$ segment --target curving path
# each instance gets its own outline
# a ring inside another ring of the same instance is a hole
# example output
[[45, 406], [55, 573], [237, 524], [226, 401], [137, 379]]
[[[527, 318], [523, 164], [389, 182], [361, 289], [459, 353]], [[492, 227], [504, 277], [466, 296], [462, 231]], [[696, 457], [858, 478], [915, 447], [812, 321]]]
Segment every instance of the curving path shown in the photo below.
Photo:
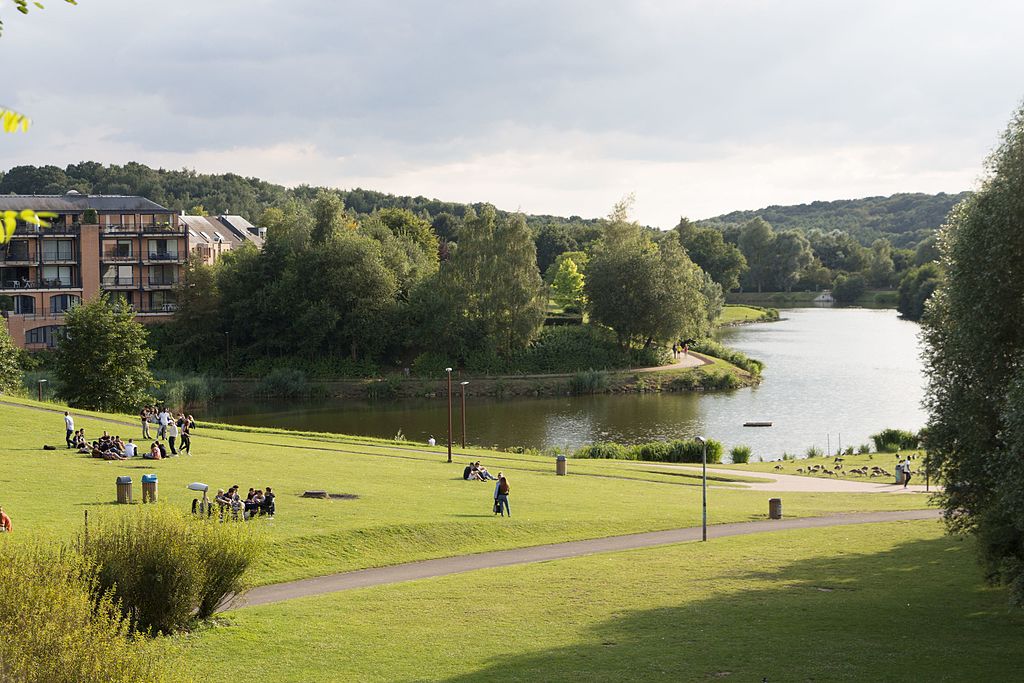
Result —
[[[255, 588], [244, 595], [235, 598], [221, 609], [229, 609], [261, 605], [310, 596], [448, 575], [483, 569], [577, 557], [598, 553], [613, 552], [700, 540], [701, 527], [685, 528], [617, 536], [458, 556], [342, 573]], [[939, 510], [911, 510], [840, 514], [817, 517], [735, 523], [708, 526], [709, 539], [786, 530], [898, 521], [939, 519]]]
[[[887, 477], [883, 481], [856, 481], [834, 478], [817, 477], [772, 473], [752, 470], [708, 468], [708, 474], [727, 475], [763, 478], [764, 482], [735, 482], [732, 488], [744, 488], [750, 490], [773, 492], [820, 492], [843, 493], [883, 493], [902, 494], [935, 492], [941, 488], [933, 484], [926, 492], [926, 485], [910, 484], [906, 488], [891, 482], [891, 478]], [[674, 465], [646, 463], [645, 468], [653, 467], [699, 473], [701, 467], [689, 465]]]

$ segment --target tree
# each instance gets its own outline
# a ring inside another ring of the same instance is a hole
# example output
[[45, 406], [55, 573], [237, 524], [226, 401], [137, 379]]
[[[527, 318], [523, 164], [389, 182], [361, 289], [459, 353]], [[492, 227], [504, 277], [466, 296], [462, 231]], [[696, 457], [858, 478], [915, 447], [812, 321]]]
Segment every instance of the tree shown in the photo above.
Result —
[[580, 273], [574, 260], [567, 258], [561, 261], [551, 286], [552, 292], [557, 302], [567, 309], [573, 308], [578, 309], [582, 307], [584, 302], [583, 292], [584, 282], [584, 276]]
[[898, 311], [904, 317], [911, 320], [920, 320], [923, 316], [926, 308], [926, 304], [940, 283], [942, 276], [942, 269], [937, 263], [929, 262], [919, 267], [910, 269], [901, 280], [899, 288]]
[[741, 229], [738, 240], [738, 245], [746, 260], [749, 268], [745, 279], [749, 286], [756, 288], [758, 292], [770, 284], [773, 276], [772, 257], [772, 245], [775, 235], [771, 226], [758, 216], [746, 223]]
[[747, 269], [747, 263], [743, 254], [736, 246], [725, 241], [722, 233], [714, 228], [699, 227], [684, 217], [676, 227], [680, 241], [691, 259], [706, 272], [726, 291], [739, 287], [740, 279]]
[[19, 353], [11, 338], [6, 324], [0, 320], [0, 394], [11, 394], [20, 390], [22, 386], [23, 375], [19, 360]]
[[783, 231], [776, 234], [770, 244], [770, 268], [772, 275], [771, 279], [773, 286], [789, 292], [799, 279], [802, 272], [813, 263], [814, 256], [807, 239], [801, 234], [795, 231]]
[[543, 285], [537, 265], [536, 250], [530, 231], [522, 215], [507, 215], [499, 217], [493, 207], [485, 205], [478, 214], [469, 209], [458, 234], [458, 247], [452, 258], [449, 273], [464, 315], [479, 327], [488, 347], [503, 357], [525, 347], [538, 333], [544, 319], [545, 303]]
[[217, 266], [206, 265], [198, 256], [192, 255], [187, 261], [181, 278], [175, 289], [177, 306], [176, 314], [168, 327], [171, 333], [169, 353], [173, 355], [177, 365], [199, 369], [209, 369], [211, 360], [219, 364], [220, 352], [224, 345], [223, 333], [224, 327], [223, 303], [217, 281]]
[[700, 333], [707, 328], [707, 302], [702, 290], [704, 286], [703, 273], [688, 257], [677, 239], [669, 238], [657, 243], [635, 223], [628, 219], [629, 198], [617, 204], [609, 217], [604, 236], [595, 246], [592, 258], [588, 266], [585, 287], [592, 320], [611, 328], [615, 332], [622, 349], [636, 343], [648, 348], [655, 340], [667, 340]]
[[344, 203], [336, 193], [325, 190], [321, 190], [312, 204], [311, 211], [313, 219], [313, 225], [310, 238], [317, 244], [323, 244], [330, 238], [338, 234], [348, 227], [353, 227], [347, 219]]
[[842, 304], [852, 304], [866, 291], [866, 284], [863, 276], [859, 273], [845, 275], [840, 275], [836, 278], [832, 292], [835, 302]]
[[895, 271], [894, 262], [892, 256], [892, 247], [888, 240], [878, 239], [873, 242], [867, 272], [867, 279], [870, 285], [883, 288], [891, 286]]
[[73, 308], [66, 314], [65, 325], [54, 354], [54, 367], [61, 397], [74, 407], [112, 412], [131, 412], [153, 401], [150, 390], [157, 384], [148, 366], [156, 353], [146, 345], [148, 332], [143, 325], [135, 321], [132, 309], [118, 301], [112, 302], [104, 295]]
[[925, 435], [929, 466], [945, 483], [939, 498], [944, 508], [946, 522], [953, 531], [976, 534], [989, 579], [1009, 584], [1013, 602], [1024, 607], [1024, 363], [1024, 249], [1024, 106], [1015, 113], [1000, 143], [987, 162], [987, 175], [978, 192], [953, 209], [939, 236], [946, 276], [934, 294], [923, 319], [928, 385], [925, 401], [929, 414]]

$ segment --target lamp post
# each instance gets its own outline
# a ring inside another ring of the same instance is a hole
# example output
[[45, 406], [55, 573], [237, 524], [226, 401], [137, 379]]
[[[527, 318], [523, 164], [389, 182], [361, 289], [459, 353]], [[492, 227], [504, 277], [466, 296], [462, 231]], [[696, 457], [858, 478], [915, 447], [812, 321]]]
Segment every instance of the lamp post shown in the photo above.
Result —
[[452, 463], [452, 376], [451, 378], [452, 367], [446, 368], [447, 378], [448, 413], [447, 463]]
[[467, 381], [460, 382], [461, 388], [461, 425], [462, 429], [461, 434], [461, 445], [464, 450], [466, 447], [466, 433], [465, 396], [466, 386], [470, 383]]
[[43, 385], [49, 380], [45, 379], [39, 379], [37, 384], [38, 392], [38, 399], [41, 403], [43, 399]]
[[697, 435], [696, 440], [702, 444], [702, 541], [707, 541], [707, 487], [706, 464], [707, 443], [705, 438]]

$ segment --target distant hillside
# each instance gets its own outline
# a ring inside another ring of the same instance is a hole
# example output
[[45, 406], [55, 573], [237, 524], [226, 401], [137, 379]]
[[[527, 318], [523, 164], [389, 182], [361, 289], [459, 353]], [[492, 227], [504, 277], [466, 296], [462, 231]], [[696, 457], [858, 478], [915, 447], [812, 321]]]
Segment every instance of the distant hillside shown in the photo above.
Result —
[[817, 201], [807, 204], [784, 206], [772, 206], [752, 211], [737, 211], [700, 221], [700, 224], [722, 228], [742, 224], [759, 215], [777, 230], [795, 229], [804, 232], [816, 228], [824, 231], [839, 230], [850, 234], [867, 247], [878, 237], [887, 238], [897, 247], [913, 247], [942, 225], [950, 209], [971, 193], [964, 192], [957, 194], [897, 194], [887, 197], [871, 197], [851, 200]]

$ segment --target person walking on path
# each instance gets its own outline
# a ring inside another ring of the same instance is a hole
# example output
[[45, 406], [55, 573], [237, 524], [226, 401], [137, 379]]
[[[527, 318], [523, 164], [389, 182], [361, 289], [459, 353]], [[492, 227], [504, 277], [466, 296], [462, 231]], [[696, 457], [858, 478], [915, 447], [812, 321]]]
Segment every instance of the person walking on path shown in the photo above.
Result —
[[504, 517], [506, 515], [511, 516], [508, 498], [510, 490], [508, 482], [503, 473], [499, 472], [494, 494], [495, 506], [495, 512]]
[[74, 448], [73, 436], [75, 432], [74, 422], [72, 417], [70, 415], [66, 410], [64, 414], [64, 419], [66, 430], [66, 443], [68, 449]]
[[179, 419], [181, 434], [181, 438], [180, 451], [191, 455], [190, 450], [190, 438], [191, 428], [190, 419], [183, 414], [179, 415]]
[[158, 419], [159, 425], [157, 438], [160, 439], [166, 438], [168, 425], [171, 421], [171, 417], [165, 406], [158, 414]]
[[13, 528], [12, 523], [10, 518], [4, 511], [2, 507], [0, 507], [0, 532], [11, 532]]
[[903, 487], [907, 488], [912, 476], [910, 461], [909, 456], [902, 462], [903, 476]]

